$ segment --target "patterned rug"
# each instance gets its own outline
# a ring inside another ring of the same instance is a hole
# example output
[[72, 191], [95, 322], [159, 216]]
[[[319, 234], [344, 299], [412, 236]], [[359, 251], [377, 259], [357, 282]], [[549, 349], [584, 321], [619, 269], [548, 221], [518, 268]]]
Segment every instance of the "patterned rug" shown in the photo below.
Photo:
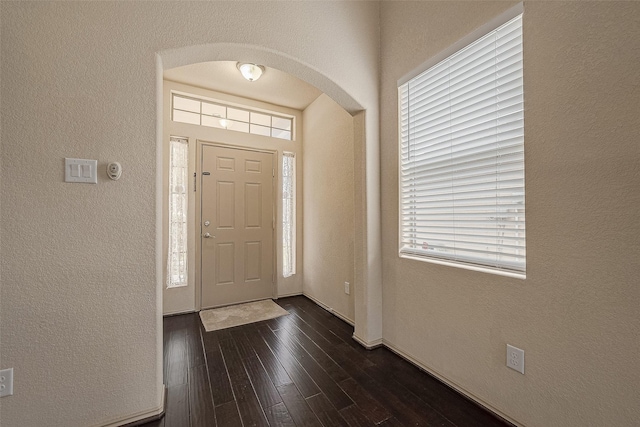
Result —
[[204, 327], [207, 332], [228, 328], [270, 319], [290, 314], [288, 312], [268, 298], [268, 300], [259, 301], [212, 309], [204, 310], [199, 313]]

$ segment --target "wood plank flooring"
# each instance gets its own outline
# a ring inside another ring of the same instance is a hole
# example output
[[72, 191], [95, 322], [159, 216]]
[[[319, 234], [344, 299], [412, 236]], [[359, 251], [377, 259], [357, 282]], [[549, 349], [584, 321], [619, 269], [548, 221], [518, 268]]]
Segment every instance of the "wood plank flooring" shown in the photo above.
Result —
[[384, 348], [368, 351], [352, 340], [353, 328], [306, 298], [301, 296], [280, 299], [276, 302], [290, 312], [289, 316], [214, 332], [205, 332], [196, 313], [164, 318], [164, 379], [168, 389], [166, 414], [164, 419], [145, 425], [149, 427], [254, 426], [433, 426], [446, 427], [485, 426], [489, 427], [510, 425]]

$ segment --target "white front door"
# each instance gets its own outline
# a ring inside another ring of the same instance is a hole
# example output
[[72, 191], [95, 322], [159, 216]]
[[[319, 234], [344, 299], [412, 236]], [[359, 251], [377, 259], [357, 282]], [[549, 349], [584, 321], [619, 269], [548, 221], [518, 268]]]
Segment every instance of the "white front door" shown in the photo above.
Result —
[[274, 281], [274, 162], [272, 153], [201, 144], [201, 222], [200, 226], [201, 250], [201, 308], [207, 308], [273, 297]]

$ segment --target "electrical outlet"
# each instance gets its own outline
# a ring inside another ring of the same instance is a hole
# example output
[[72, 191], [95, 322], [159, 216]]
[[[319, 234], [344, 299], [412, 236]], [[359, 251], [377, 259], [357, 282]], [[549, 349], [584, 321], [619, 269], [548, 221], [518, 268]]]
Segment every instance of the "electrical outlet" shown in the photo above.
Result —
[[0, 397], [3, 397], [13, 395], [13, 367], [8, 369], [0, 370]]
[[524, 375], [524, 350], [517, 348], [507, 344], [507, 367], [515, 370]]
[[344, 282], [344, 290], [345, 294], [349, 295], [350, 293], [350, 283], [348, 282]]

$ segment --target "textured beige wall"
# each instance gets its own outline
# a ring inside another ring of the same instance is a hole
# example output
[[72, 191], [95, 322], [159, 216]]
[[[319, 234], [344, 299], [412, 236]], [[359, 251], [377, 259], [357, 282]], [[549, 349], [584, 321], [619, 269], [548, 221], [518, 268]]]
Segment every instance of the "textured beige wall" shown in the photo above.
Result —
[[[640, 291], [638, 287], [640, 272], [640, 73], [640, 2], [524, 2], [525, 145], [527, 236], [527, 276], [526, 281], [398, 258], [397, 98], [396, 81], [421, 63], [512, 5], [504, 2], [395, 2], [382, 4], [382, 60], [381, 109], [384, 339], [417, 361], [525, 426], [633, 426], [640, 420], [640, 339]], [[506, 342], [525, 349], [525, 376], [505, 367]]]
[[304, 261], [303, 290], [305, 294], [325, 305], [352, 322], [354, 318], [354, 291], [347, 295], [344, 291], [344, 281], [353, 284], [354, 272], [354, 141], [353, 118], [329, 97], [323, 94], [303, 111], [304, 133], [304, 154], [303, 171], [304, 183], [303, 200], [304, 222]]
[[[0, 399], [0, 423], [4, 426], [83, 426], [99, 424], [158, 407], [161, 397], [160, 290], [156, 259], [156, 138], [157, 52], [197, 45], [225, 42], [262, 46], [290, 57], [334, 81], [377, 118], [378, 96], [378, 37], [378, 5], [365, 2], [192, 2], [1, 2], [2, 183], [1, 188], [2, 277], [0, 330], [2, 367], [15, 367], [14, 396]], [[113, 183], [101, 171], [97, 185], [63, 184], [63, 157], [98, 159], [100, 172], [108, 161], [121, 161], [124, 171], [121, 179]], [[367, 129], [368, 143], [376, 145], [377, 124], [374, 119]]]

